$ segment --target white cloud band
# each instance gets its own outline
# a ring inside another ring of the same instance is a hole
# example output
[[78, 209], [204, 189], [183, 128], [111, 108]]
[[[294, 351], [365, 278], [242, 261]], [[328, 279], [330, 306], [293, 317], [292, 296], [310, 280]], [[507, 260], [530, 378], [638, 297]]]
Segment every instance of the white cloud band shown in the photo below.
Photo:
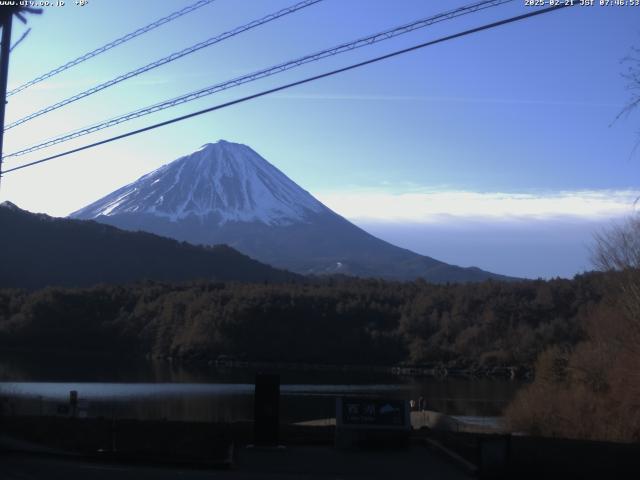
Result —
[[367, 190], [346, 192], [336, 191], [315, 192], [315, 196], [327, 206], [343, 216], [352, 220], [367, 221], [425, 223], [452, 220], [454, 216], [481, 220], [519, 220], [546, 219], [562, 217], [572, 217], [595, 220], [628, 215], [636, 210], [635, 200], [640, 196], [640, 190], [590, 190], [531, 193], [515, 193], [456, 191], [427, 191], [396, 194], [388, 192]]

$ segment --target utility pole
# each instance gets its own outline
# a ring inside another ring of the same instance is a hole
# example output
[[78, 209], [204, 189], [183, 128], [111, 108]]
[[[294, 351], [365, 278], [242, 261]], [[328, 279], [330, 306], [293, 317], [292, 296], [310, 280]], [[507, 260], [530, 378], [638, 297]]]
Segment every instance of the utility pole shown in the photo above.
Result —
[[2, 171], [3, 149], [5, 118], [6, 102], [7, 84], [8, 78], [9, 58], [11, 46], [11, 37], [13, 14], [3, 15], [2, 22], [2, 36], [0, 50], [0, 183], [2, 180]]
[[11, 38], [13, 18], [14, 14], [22, 23], [28, 23], [23, 14], [27, 13], [34, 14], [42, 14], [42, 9], [16, 5], [0, 7], [0, 25], [2, 29], [0, 52], [0, 183], [2, 180], [2, 172], [5, 117], [9, 62], [9, 58], [11, 50]]

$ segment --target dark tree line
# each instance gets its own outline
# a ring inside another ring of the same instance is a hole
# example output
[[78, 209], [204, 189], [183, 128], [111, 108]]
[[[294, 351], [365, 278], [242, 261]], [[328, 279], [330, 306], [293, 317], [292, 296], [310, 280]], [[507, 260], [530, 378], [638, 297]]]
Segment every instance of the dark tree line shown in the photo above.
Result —
[[196, 246], [143, 232], [129, 232], [95, 222], [55, 218], [23, 211], [16, 207], [3, 205], [0, 209], [0, 230], [9, 233], [0, 236], [0, 288], [15, 287], [34, 289], [49, 286], [84, 287], [100, 283], [121, 284], [145, 279], [158, 281], [175, 282], [203, 279], [211, 281], [284, 282], [293, 282], [302, 277], [258, 262], [225, 245], [209, 246]]
[[178, 285], [150, 282], [127, 286], [104, 285], [85, 289], [48, 288], [31, 292], [23, 290], [0, 290], [0, 348], [24, 350], [92, 352], [170, 357], [193, 361], [211, 360], [223, 355], [245, 360], [361, 364], [421, 364], [440, 363], [460, 367], [504, 365], [532, 365], [538, 354], [551, 345], [573, 345], [583, 337], [583, 318], [606, 298], [607, 274], [592, 273], [564, 280], [437, 285], [420, 281], [405, 283], [349, 278], [330, 278], [293, 284], [255, 284], [199, 282]]

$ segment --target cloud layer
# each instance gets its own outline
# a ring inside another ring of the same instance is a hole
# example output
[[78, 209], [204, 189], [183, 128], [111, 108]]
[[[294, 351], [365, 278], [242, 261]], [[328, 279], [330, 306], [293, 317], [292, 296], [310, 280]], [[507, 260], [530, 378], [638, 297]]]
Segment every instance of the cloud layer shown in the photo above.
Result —
[[316, 192], [314, 195], [327, 206], [345, 217], [355, 221], [409, 223], [429, 223], [454, 221], [461, 218], [482, 221], [518, 221], [541, 220], [568, 217], [587, 220], [597, 220], [628, 215], [636, 211], [637, 206], [635, 202], [640, 196], [640, 190], [589, 190], [529, 193], [476, 192], [459, 190], [439, 191], [422, 191], [397, 194], [381, 190], [365, 190], [351, 192], [337, 191]]

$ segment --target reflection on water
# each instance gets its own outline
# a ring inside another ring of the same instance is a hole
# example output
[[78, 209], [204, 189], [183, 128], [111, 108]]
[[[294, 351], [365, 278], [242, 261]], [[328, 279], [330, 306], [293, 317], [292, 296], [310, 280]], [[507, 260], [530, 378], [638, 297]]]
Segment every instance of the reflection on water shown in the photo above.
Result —
[[[161, 397], [168, 399], [185, 396], [193, 398], [197, 397], [253, 395], [254, 391], [254, 384], [186, 383], [89, 383], [67, 382], [1, 382], [0, 387], [3, 392], [22, 397], [42, 397], [48, 400], [55, 400], [62, 401], [67, 399], [71, 390], [82, 391], [83, 397], [89, 400], [115, 400], [113, 401], [140, 399], [144, 400]], [[401, 384], [379, 385], [333, 385], [299, 384], [289, 385], [285, 384], [280, 387], [281, 394], [287, 396], [329, 396], [334, 397], [338, 395], [367, 395], [374, 394], [381, 395], [400, 394], [410, 390], [410, 386]]]
[[[6, 410], [16, 414], [56, 414], [59, 406], [67, 404], [70, 390], [75, 390], [86, 403], [89, 416], [198, 421], [239, 421], [252, 419], [255, 369], [236, 369], [209, 367], [190, 368], [165, 362], [144, 360], [51, 356], [22, 355], [0, 356], [0, 396], [13, 398]], [[426, 398], [426, 408], [455, 415], [498, 416], [522, 384], [513, 381], [488, 379], [473, 380], [454, 378], [439, 380], [432, 378], [407, 378], [381, 374], [334, 371], [280, 371], [282, 385], [281, 414], [284, 423], [335, 416], [335, 398], [342, 395], [369, 395], [407, 399]]]

